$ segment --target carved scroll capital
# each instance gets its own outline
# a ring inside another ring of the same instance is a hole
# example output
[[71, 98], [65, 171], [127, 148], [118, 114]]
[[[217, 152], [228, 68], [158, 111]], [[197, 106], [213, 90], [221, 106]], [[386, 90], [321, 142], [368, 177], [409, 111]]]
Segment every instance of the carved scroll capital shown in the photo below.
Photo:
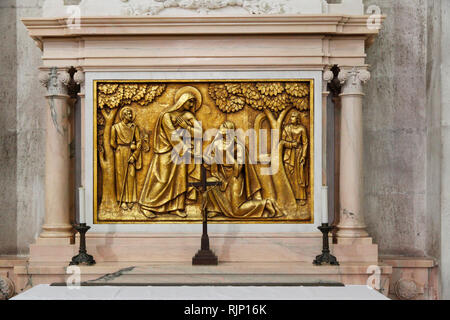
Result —
[[342, 95], [351, 94], [356, 94], [363, 95], [363, 85], [369, 81], [371, 76], [369, 71], [364, 67], [354, 67], [351, 69], [342, 68], [339, 74], [338, 78], [342, 86]]
[[14, 284], [10, 279], [3, 276], [0, 276], [0, 300], [7, 300], [13, 297], [13, 296], [15, 292], [15, 288]]
[[84, 85], [85, 81], [85, 75], [83, 70], [77, 69], [77, 71], [74, 75], [74, 81], [78, 84], [80, 85]]
[[47, 72], [41, 71], [38, 77], [40, 84], [46, 88], [48, 88], [48, 84], [50, 79], [50, 74]]
[[73, 78], [76, 84], [77, 84], [80, 86], [78, 95], [83, 96], [84, 96], [85, 92], [85, 73], [83, 70], [79, 69], [78, 68], [76, 72], [73, 77]]
[[42, 70], [39, 75], [39, 81], [43, 86], [47, 88], [47, 95], [50, 96], [67, 95], [68, 91], [67, 87], [70, 82], [71, 78], [69, 73], [65, 70], [59, 70], [55, 67], [48, 72]]
[[328, 83], [332, 81], [334, 77], [334, 73], [332, 72], [330, 67], [326, 67], [323, 72], [323, 92], [326, 93], [327, 91]]

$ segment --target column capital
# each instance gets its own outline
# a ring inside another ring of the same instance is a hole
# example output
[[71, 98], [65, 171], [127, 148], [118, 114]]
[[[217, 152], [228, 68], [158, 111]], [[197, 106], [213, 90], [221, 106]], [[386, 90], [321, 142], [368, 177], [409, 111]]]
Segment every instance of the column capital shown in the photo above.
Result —
[[367, 67], [353, 67], [349, 68], [344, 66], [339, 73], [338, 78], [342, 86], [342, 91], [341, 95], [364, 95], [363, 90], [363, 84], [370, 80], [370, 73], [367, 69]]
[[85, 92], [85, 73], [81, 68], [77, 68], [76, 71], [76, 72], [73, 77], [75, 82], [80, 86], [80, 91], [78, 95], [80, 96], [84, 96]]
[[84, 84], [85, 80], [85, 73], [82, 69], [78, 68], [75, 70], [77, 70], [75, 74], [74, 75], [74, 80], [77, 84], [82, 85]]
[[39, 73], [39, 81], [47, 90], [47, 96], [68, 96], [68, 85], [71, 79], [69, 74], [66, 69], [59, 69], [53, 66], [49, 71], [43, 70]]
[[326, 66], [323, 71], [323, 77], [322, 81], [323, 87], [323, 93], [327, 93], [328, 95], [328, 83], [332, 81], [334, 77], [334, 73], [331, 71], [331, 67], [330, 66]]

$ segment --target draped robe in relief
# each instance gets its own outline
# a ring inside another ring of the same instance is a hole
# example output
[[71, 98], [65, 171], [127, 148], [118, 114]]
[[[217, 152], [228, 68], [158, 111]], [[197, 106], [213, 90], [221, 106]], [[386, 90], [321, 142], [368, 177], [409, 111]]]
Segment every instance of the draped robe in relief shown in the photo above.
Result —
[[[212, 163], [210, 167], [211, 176], [222, 182], [221, 186], [209, 190], [207, 194], [207, 210], [210, 212], [217, 212], [231, 218], [259, 218], [264, 216], [264, 211], [269, 200], [256, 199], [256, 196], [261, 194], [262, 188], [254, 166], [248, 162], [248, 154], [245, 147], [240, 142], [234, 141], [234, 154], [239, 156], [245, 153], [245, 160], [244, 164], [230, 163], [236, 161], [237, 158], [225, 161], [226, 156], [222, 156], [224, 164]], [[211, 144], [211, 156], [215, 157], [215, 143], [222, 143], [219, 139]], [[234, 175], [237, 171], [237, 176]]]
[[[174, 112], [181, 112], [180, 116], [185, 119], [195, 119], [191, 112], [181, 110], [185, 102], [195, 97], [188, 93], [184, 93], [174, 105], [160, 115], [156, 123], [153, 150], [154, 154], [141, 192], [139, 203], [142, 209], [149, 210], [158, 213], [165, 213], [178, 210], [184, 211], [187, 195], [190, 190], [187, 186], [189, 175], [199, 181], [197, 176], [200, 172], [195, 164], [176, 163], [172, 158], [172, 149], [181, 142], [183, 138], [172, 140], [173, 134], [178, 128], [175, 117], [170, 114]], [[189, 199], [194, 199], [196, 195], [192, 195]]]
[[[116, 198], [118, 202], [129, 203], [133, 203], [137, 201], [136, 170], [142, 169], [142, 159], [140, 149], [141, 141], [138, 128], [133, 122], [126, 123], [122, 121], [112, 126], [111, 135], [111, 146], [115, 151], [115, 171], [116, 193]], [[132, 164], [128, 162], [131, 156], [136, 161]], [[134, 150], [130, 149], [133, 144], [136, 148]], [[126, 180], [124, 185], [124, 179]]]
[[[308, 146], [308, 138], [305, 126], [289, 124], [284, 129], [282, 133], [282, 140], [288, 142], [288, 144], [285, 150], [283, 159], [286, 172], [290, 181], [292, 189], [297, 200], [306, 200], [307, 198], [306, 190], [308, 186], [309, 177], [306, 164], [307, 162], [306, 158]], [[302, 156], [306, 159], [302, 165], [301, 160]], [[291, 145], [297, 141], [297, 148]]]

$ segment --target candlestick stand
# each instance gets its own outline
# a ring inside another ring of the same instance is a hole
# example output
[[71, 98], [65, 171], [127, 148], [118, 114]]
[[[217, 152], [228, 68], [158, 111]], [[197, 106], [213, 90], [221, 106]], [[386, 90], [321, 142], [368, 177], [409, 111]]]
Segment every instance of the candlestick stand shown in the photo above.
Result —
[[221, 182], [217, 181], [212, 181], [214, 182], [207, 181], [207, 175], [205, 165], [201, 165], [201, 181], [199, 182], [189, 183], [189, 185], [200, 189], [202, 193], [202, 203], [203, 225], [203, 230], [201, 240], [201, 247], [192, 259], [192, 265], [218, 265], [218, 259], [214, 252], [210, 250], [209, 238], [207, 230], [207, 221], [206, 198], [208, 191], [207, 187], [216, 187], [221, 185]]
[[330, 254], [329, 243], [329, 238], [328, 236], [330, 231], [331, 231], [336, 227], [332, 226], [331, 227], [328, 223], [324, 223], [320, 226], [317, 228], [322, 232], [323, 236], [323, 245], [322, 254], [317, 256], [315, 260], [313, 262], [314, 265], [318, 265], [319, 266], [323, 264], [335, 265], [339, 265], [339, 263], [336, 258], [336, 257]]
[[79, 254], [73, 257], [72, 260], [69, 265], [77, 265], [81, 264], [88, 265], [93, 265], [96, 263], [92, 256], [88, 254], [87, 254], [85, 237], [86, 233], [90, 228], [90, 226], [87, 226], [86, 223], [81, 223], [79, 224], [75, 224], [73, 225], [75, 229], [79, 232], [80, 236], [80, 243]]

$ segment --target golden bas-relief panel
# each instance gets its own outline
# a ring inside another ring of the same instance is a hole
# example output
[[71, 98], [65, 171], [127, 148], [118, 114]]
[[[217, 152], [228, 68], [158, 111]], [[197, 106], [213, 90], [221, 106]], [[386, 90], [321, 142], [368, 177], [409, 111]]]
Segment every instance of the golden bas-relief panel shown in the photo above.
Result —
[[[314, 108], [313, 79], [275, 80], [135, 81], [94, 81], [94, 88], [94, 211], [94, 223], [200, 223], [204, 211], [211, 223], [313, 223], [313, 199], [314, 149], [313, 132]], [[204, 192], [205, 181], [209, 185]]]

